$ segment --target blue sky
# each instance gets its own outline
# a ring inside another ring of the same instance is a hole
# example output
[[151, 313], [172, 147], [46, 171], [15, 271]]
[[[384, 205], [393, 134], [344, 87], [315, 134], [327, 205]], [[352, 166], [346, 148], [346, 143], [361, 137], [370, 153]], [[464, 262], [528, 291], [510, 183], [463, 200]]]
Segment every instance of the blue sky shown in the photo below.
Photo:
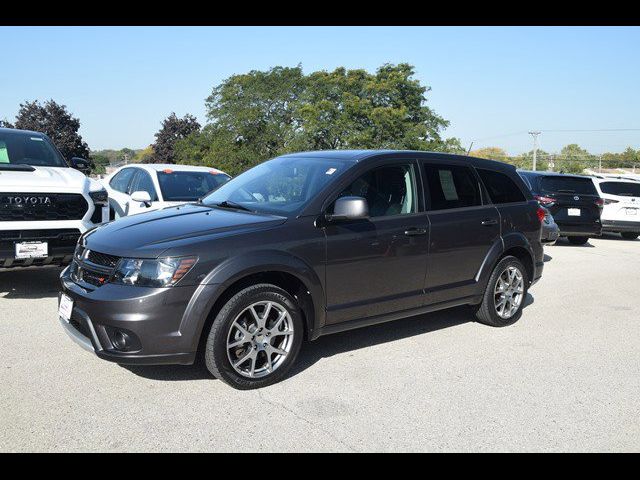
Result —
[[[433, 88], [428, 94], [428, 105], [452, 123], [444, 135], [459, 137], [465, 146], [501, 146], [513, 154], [532, 148], [528, 130], [640, 129], [640, 61], [640, 28], [516, 27], [217, 27], [60, 27], [50, 28], [0, 27], [0, 45], [4, 45], [0, 71], [0, 118], [13, 119], [22, 101], [51, 98], [67, 106], [82, 122], [81, 133], [92, 149], [132, 147], [141, 148], [151, 143], [162, 119], [174, 110], [179, 116], [190, 112], [205, 122], [204, 100], [214, 86], [232, 74], [279, 65], [294, 66], [300, 62], [306, 72], [343, 66], [373, 71], [383, 63], [409, 62], [415, 66], [417, 79]], [[553, 153], [568, 143], [578, 143], [595, 153], [623, 150], [627, 146], [640, 147], [640, 130], [629, 132], [544, 132], [540, 138], [540, 147]]]

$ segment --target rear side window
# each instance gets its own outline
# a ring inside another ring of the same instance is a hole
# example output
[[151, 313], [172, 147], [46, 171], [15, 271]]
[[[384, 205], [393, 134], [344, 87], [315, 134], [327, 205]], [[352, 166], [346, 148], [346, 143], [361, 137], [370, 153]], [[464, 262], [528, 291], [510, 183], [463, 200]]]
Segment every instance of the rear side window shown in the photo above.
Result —
[[540, 184], [542, 191], [552, 193], [564, 193], [590, 195], [598, 195], [592, 180], [589, 178], [554, 176], [545, 176], [541, 179]]
[[603, 193], [608, 194], [614, 195], [625, 196], [640, 197], [640, 183], [616, 182], [602, 182], [599, 186]]
[[425, 164], [426, 177], [429, 192], [430, 202], [430, 209], [435, 210], [468, 207], [472, 206], [481, 205], [480, 195], [477, 180], [470, 168], [462, 166], [451, 165]]
[[478, 173], [488, 192], [492, 202], [496, 204], [510, 203], [527, 201], [519, 186], [508, 176], [502, 173], [494, 171], [481, 169], [477, 169]]
[[125, 193], [127, 192], [127, 188], [132, 176], [135, 172], [133, 168], [128, 168], [122, 170], [113, 177], [110, 182], [110, 185], [114, 190]]

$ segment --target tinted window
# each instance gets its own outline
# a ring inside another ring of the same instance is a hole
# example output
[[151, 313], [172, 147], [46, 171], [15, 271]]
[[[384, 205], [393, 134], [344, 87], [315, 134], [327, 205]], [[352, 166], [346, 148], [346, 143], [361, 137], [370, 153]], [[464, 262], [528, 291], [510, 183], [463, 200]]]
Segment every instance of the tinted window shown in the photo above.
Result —
[[229, 180], [229, 176], [225, 174], [219, 173], [184, 171], [159, 171], [158, 178], [164, 201], [195, 201], [204, 196]]
[[414, 170], [411, 165], [393, 165], [376, 168], [364, 174], [356, 180], [339, 195], [342, 196], [359, 196], [365, 198], [368, 204], [370, 217], [375, 217], [416, 213], [417, 205]]
[[205, 198], [203, 202], [208, 205], [215, 205], [225, 201], [234, 202], [252, 210], [269, 213], [294, 215], [298, 212], [330, 182], [334, 180], [347, 170], [349, 163], [341, 160], [324, 158], [310, 158], [285, 156], [276, 158], [258, 165], [225, 183]]
[[39, 135], [17, 132], [0, 132], [0, 164], [24, 164], [34, 166], [41, 166], [64, 167], [68, 166], [64, 160], [46, 138]]
[[604, 182], [599, 185], [603, 193], [608, 194], [614, 195], [627, 196], [640, 197], [640, 183], [614, 182]]
[[113, 177], [110, 182], [110, 185], [114, 190], [125, 193], [127, 192], [127, 188], [132, 177], [135, 172], [134, 168], [128, 168], [122, 170]]
[[481, 205], [479, 190], [476, 178], [471, 170], [467, 167], [462, 166], [446, 165], [426, 164], [425, 168], [430, 201], [430, 208], [433, 210], [458, 208]]
[[153, 183], [152, 179], [148, 172], [138, 169], [138, 171], [135, 179], [130, 190], [131, 193], [138, 191], [144, 191], [149, 193], [152, 202], [158, 200], [155, 187]]
[[516, 202], [522, 202], [526, 200], [525, 196], [515, 182], [505, 174], [489, 170], [477, 169], [482, 181], [486, 188], [493, 203], [498, 204]]
[[590, 195], [598, 195], [592, 180], [588, 178], [573, 177], [567, 176], [545, 176], [540, 179], [540, 184], [542, 191], [553, 193], [564, 193]]

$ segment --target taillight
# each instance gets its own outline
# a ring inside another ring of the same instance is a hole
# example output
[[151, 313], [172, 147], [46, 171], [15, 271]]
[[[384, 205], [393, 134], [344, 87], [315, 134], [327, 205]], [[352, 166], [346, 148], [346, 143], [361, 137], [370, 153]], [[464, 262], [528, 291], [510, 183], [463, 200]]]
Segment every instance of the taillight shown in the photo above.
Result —
[[620, 203], [619, 202], [618, 200], [608, 199], [600, 199], [603, 200], [603, 205], [607, 205], [616, 203]]
[[605, 203], [604, 199], [600, 198], [597, 198], [595, 202], [597, 206], [602, 207]]
[[539, 208], [537, 210], [537, 217], [538, 217], [540, 222], [542, 223], [543, 222], [546, 215], [545, 209]]
[[545, 206], [554, 204], [556, 201], [556, 199], [548, 196], [534, 195], [534, 197], [541, 205], [545, 205]]

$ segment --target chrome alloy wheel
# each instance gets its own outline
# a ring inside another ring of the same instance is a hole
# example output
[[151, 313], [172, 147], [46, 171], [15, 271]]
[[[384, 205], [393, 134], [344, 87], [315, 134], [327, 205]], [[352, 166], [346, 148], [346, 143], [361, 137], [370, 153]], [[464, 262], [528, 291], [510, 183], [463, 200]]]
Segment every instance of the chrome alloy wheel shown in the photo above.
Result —
[[522, 272], [516, 266], [508, 266], [499, 276], [494, 289], [494, 303], [496, 312], [502, 319], [509, 319], [516, 313], [522, 302], [524, 294], [524, 280]]
[[253, 304], [243, 310], [235, 319], [228, 333], [226, 346], [228, 359], [237, 373], [249, 378], [259, 378], [267, 376], [277, 369], [286, 359], [292, 347], [294, 332], [292, 319], [285, 307], [273, 301], [262, 301]]

